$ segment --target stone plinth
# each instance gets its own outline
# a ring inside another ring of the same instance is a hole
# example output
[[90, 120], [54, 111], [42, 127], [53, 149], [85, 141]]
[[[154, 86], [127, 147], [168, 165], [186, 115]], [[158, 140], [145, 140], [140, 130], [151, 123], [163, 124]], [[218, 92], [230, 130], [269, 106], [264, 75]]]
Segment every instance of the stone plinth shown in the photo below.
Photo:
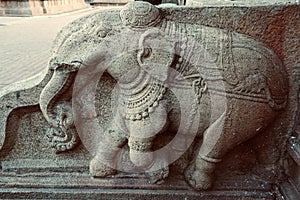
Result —
[[[4, 88], [0, 92], [0, 144], [1, 150], [0, 193], [2, 198], [52, 198], [125, 199], [243, 199], [299, 199], [299, 144], [300, 140], [299, 121], [299, 76], [300, 12], [298, 4], [236, 7], [228, 6], [176, 7], [154, 7], [147, 3], [135, 2], [123, 8], [103, 11], [79, 19], [66, 26], [58, 35], [54, 43], [47, 72], [39, 77]], [[161, 152], [152, 157], [150, 152]], [[193, 130], [198, 135], [191, 137]], [[175, 162], [169, 161], [176, 156]]]
[[56, 14], [73, 11], [83, 9], [88, 7], [88, 3], [87, 5], [84, 0], [72, 0], [74, 1], [66, 0], [48, 0], [44, 1], [40, 0], [34, 0], [6, 1], [1, 0], [0, 3], [0, 16], [32, 16], [50, 14]]

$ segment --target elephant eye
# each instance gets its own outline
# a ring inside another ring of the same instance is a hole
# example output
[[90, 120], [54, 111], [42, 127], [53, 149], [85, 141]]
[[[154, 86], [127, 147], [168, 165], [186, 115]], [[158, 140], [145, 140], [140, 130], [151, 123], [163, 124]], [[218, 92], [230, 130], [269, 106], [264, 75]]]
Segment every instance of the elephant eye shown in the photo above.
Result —
[[150, 47], [146, 47], [145, 49], [144, 47], [144, 51], [142, 57], [145, 58], [149, 58], [151, 54], [152, 50]]

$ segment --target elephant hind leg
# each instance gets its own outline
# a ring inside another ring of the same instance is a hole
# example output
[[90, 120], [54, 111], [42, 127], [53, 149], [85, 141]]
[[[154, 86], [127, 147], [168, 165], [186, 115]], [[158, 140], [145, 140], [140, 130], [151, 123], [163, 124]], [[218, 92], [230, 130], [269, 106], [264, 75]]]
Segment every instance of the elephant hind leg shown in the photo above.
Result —
[[[195, 159], [195, 161], [189, 166], [188, 167], [185, 173], [185, 176], [187, 181], [190, 185], [193, 188], [197, 190], [205, 190], [209, 189], [212, 185], [213, 179], [213, 172], [216, 166], [216, 163], [220, 162], [222, 160], [212, 157], [208, 157], [206, 152], [203, 150], [206, 154], [203, 154], [205, 155], [199, 153]], [[225, 111], [215, 122], [208, 127], [204, 134], [203, 143], [200, 149], [201, 150], [206, 143], [207, 142], [206, 137], [209, 134], [211, 138], [217, 138], [222, 132], [223, 125], [225, 120]], [[206, 145], [215, 145], [215, 143], [210, 143]]]
[[274, 118], [274, 111], [270, 108], [268, 104], [242, 100], [236, 99], [228, 99], [228, 106], [224, 114], [205, 131], [202, 145], [199, 152], [199, 157], [216, 159], [216, 160], [220, 159], [232, 149], [238, 145], [248, 140], [260, 132], [267, 127]]
[[93, 177], [105, 177], [107, 176], [116, 174], [117, 172], [118, 161], [117, 156], [123, 146], [126, 144], [127, 140], [126, 134], [113, 122], [109, 127], [104, 133], [101, 141], [99, 141], [98, 148], [95, 157], [91, 160], [90, 165], [90, 172]]
[[227, 104], [228, 106], [223, 114], [205, 131], [202, 144], [195, 162], [186, 172], [187, 180], [192, 187], [198, 190], [204, 190], [209, 188], [212, 186], [214, 169], [219, 161], [232, 149], [243, 142], [251, 138], [257, 134], [269, 124], [274, 119], [274, 111], [267, 105], [269, 104], [255, 102], [236, 99], [228, 99]]

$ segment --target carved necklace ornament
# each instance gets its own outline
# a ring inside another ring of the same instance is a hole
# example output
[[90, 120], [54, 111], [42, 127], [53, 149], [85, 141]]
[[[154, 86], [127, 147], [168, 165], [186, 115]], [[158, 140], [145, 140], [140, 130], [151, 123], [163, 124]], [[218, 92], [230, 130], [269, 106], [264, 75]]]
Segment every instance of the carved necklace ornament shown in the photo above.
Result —
[[119, 84], [119, 100], [121, 104], [124, 109], [123, 116], [128, 120], [140, 120], [149, 116], [149, 113], [152, 113], [158, 105], [160, 100], [162, 99], [164, 94], [166, 90], [166, 85], [161, 82], [157, 80], [152, 77], [146, 72], [144, 70], [139, 70], [142, 72], [138, 76], [134, 84]]

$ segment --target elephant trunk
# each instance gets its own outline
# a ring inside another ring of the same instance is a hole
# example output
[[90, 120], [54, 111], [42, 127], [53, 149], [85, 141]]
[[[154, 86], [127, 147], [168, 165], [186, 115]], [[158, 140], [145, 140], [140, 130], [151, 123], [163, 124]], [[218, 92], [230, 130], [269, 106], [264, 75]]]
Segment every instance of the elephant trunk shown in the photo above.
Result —
[[[68, 90], [69, 90], [75, 78], [76, 70], [72, 67], [69, 65], [64, 65], [63, 63], [63, 65], [57, 68], [54, 72], [52, 77], [41, 93], [39, 101], [40, 105], [41, 112], [42, 112], [46, 120], [53, 126], [57, 127], [58, 125], [53, 112], [57, 98], [60, 98], [65, 95], [65, 97]], [[68, 99], [70, 98], [69, 96]]]
[[73, 122], [73, 118], [72, 107], [70, 102], [73, 85], [74, 80], [77, 72], [78, 67], [72, 65], [62, 64], [55, 68], [52, 77], [41, 93], [39, 101], [41, 111], [47, 121], [50, 125], [48, 129], [46, 134], [52, 147], [55, 148], [57, 153], [69, 150], [73, 148], [78, 142], [78, 138]]

